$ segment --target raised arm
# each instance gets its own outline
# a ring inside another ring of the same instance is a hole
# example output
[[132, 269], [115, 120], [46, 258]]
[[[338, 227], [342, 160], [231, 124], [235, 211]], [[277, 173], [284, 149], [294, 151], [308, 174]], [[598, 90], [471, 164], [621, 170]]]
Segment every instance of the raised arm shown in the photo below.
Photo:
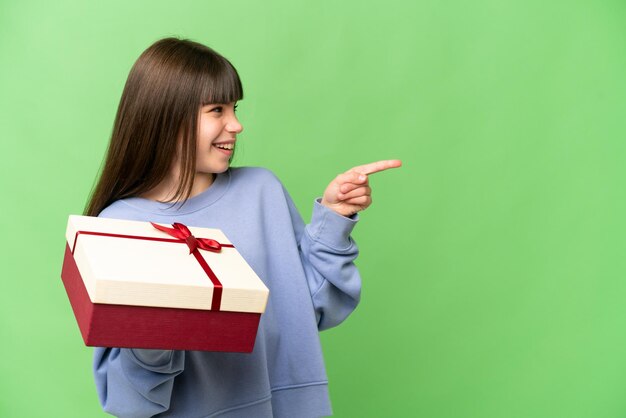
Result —
[[[318, 323], [318, 328], [322, 330], [338, 325], [355, 309], [360, 300], [361, 278], [354, 262], [358, 255], [358, 249], [350, 234], [359, 218], [355, 214], [371, 205], [371, 189], [368, 183], [368, 175], [401, 165], [400, 160], [386, 160], [355, 167], [336, 177], [325, 190], [323, 198], [315, 203], [311, 220], [299, 234], [299, 244], [303, 263]], [[299, 215], [293, 215], [296, 211], [291, 201], [292, 219], [299, 219]]]

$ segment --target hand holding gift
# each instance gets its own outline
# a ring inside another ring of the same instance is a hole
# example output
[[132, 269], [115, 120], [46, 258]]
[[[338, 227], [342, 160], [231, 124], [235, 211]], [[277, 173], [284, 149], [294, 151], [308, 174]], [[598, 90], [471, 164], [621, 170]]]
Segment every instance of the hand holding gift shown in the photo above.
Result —
[[383, 160], [355, 167], [336, 177], [325, 190], [321, 203], [338, 213], [344, 216], [350, 216], [369, 207], [372, 201], [368, 175], [389, 169], [400, 167], [403, 163], [399, 160]]

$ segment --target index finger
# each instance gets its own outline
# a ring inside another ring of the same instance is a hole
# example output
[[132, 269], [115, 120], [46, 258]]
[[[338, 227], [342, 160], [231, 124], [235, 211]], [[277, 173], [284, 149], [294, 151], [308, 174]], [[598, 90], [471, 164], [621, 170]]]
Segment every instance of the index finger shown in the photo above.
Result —
[[349, 171], [355, 171], [359, 173], [367, 175], [386, 170], [388, 169], [400, 167], [402, 164], [401, 160], [383, 160], [374, 162], [355, 167]]

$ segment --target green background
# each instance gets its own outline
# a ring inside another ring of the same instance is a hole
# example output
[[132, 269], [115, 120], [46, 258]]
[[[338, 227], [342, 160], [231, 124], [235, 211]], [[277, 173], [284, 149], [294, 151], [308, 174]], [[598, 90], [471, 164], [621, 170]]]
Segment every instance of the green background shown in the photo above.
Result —
[[2, 0], [0, 7], [0, 159], [2, 264], [0, 302], [0, 417], [101, 417], [91, 373], [91, 349], [84, 347], [60, 279], [67, 215], [81, 212], [105, 151], [122, 88], [132, 63], [147, 46], [160, 37], [176, 35], [206, 43], [230, 58], [242, 76], [246, 96], [238, 111], [245, 128], [235, 164], [268, 166], [282, 179], [306, 219], [310, 214], [312, 201], [335, 175], [353, 166], [380, 159], [403, 158], [404, 168], [372, 176], [374, 202], [353, 234], [362, 251], [358, 262], [363, 278], [363, 303], [341, 327], [321, 333], [336, 417], [602, 418], [626, 416], [626, 193], [626, 3], [622, 0], [555, 1], [517, 0], [344, 2], [274, 1], [155, 1], [57, 2]]

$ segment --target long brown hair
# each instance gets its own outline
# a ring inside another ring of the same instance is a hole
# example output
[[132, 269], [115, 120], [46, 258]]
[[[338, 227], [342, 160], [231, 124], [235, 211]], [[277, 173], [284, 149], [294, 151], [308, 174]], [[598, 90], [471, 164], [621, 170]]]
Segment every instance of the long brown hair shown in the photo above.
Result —
[[[131, 69], [122, 94], [102, 172], [85, 208], [85, 215], [96, 216], [107, 206], [116, 200], [143, 194], [158, 185], [167, 175], [178, 152], [181, 165], [181, 180], [173, 200], [185, 200], [190, 195], [195, 173], [197, 122], [199, 107], [214, 103], [226, 104], [243, 99], [243, 89], [237, 71], [228, 60], [207, 46], [188, 40], [165, 38], [154, 43], [141, 54]], [[178, 138], [182, 138], [179, 151]]]

